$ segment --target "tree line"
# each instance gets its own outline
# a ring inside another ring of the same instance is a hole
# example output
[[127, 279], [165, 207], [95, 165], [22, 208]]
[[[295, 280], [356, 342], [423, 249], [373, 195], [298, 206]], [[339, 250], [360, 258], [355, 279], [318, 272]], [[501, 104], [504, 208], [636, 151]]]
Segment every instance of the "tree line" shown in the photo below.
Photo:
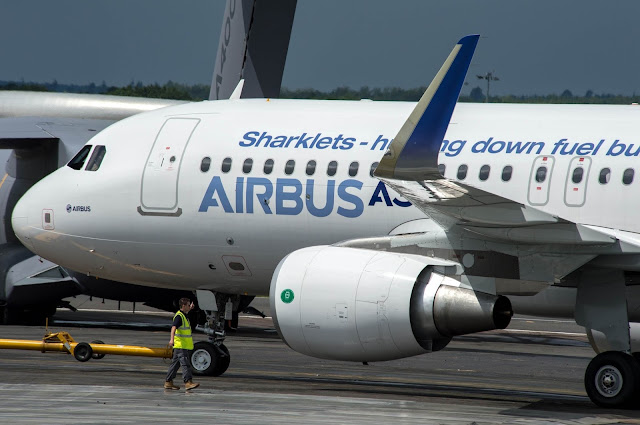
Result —
[[[92, 83], [86, 85], [60, 84], [55, 80], [49, 83], [42, 83], [6, 81], [0, 81], [0, 90], [18, 90], [81, 93], [101, 94], [196, 101], [208, 99], [210, 86], [206, 84], [187, 85], [170, 81], [162, 85], [156, 83], [145, 85], [140, 82], [132, 82], [124, 87], [108, 86], [104, 81], [99, 85]], [[305, 99], [358, 100], [363, 99], [395, 101], [418, 101], [427, 87], [420, 87], [405, 89], [396, 87], [374, 88], [364, 86], [358, 89], [354, 89], [347, 87], [339, 87], [329, 91], [324, 91], [313, 89], [290, 89], [283, 87], [280, 94], [280, 98]], [[589, 89], [584, 95], [576, 95], [567, 89], [559, 94], [535, 95], [506, 95], [490, 96], [489, 103], [524, 103], [547, 104], [567, 103], [578, 104], [628, 104], [640, 102], [640, 95], [598, 94]], [[460, 96], [460, 102], [485, 102], [485, 95], [479, 86], [472, 89], [469, 94]]]

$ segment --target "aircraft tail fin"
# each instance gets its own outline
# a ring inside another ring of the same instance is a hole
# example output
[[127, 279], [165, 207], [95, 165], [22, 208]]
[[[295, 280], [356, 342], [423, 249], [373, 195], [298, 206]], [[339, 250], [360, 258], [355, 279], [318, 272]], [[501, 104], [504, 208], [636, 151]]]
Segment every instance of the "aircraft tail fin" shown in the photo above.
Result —
[[219, 44], [210, 92], [209, 100], [228, 99], [241, 78], [245, 80], [242, 98], [277, 98], [279, 94], [297, 2], [297, 0], [228, 0], [222, 24]]
[[452, 51], [391, 144], [374, 173], [376, 177], [404, 180], [423, 180], [441, 178], [437, 163], [439, 150], [448, 126], [480, 35], [469, 35], [461, 39], [454, 47]]

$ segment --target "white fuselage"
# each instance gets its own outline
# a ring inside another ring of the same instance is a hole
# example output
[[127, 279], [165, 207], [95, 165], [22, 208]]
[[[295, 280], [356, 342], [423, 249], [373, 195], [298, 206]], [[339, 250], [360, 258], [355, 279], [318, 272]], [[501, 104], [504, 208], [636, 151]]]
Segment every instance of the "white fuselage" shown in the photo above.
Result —
[[[389, 234], [397, 226], [426, 216], [370, 174], [372, 164], [378, 162], [413, 108], [414, 103], [274, 100], [207, 101], [149, 112], [119, 122], [95, 136], [88, 145], [107, 147], [103, 162], [97, 171], [63, 167], [33, 187], [16, 207], [13, 218], [14, 229], [26, 246], [55, 263], [92, 275], [124, 282], [183, 289], [208, 289], [237, 294], [267, 294], [273, 269], [286, 254], [305, 246], [334, 243], [346, 239]], [[637, 168], [640, 145], [640, 108], [632, 106], [504, 105], [459, 104], [455, 110], [438, 161], [446, 166], [445, 177], [456, 181], [460, 165], [469, 168], [462, 182], [574, 222], [625, 232], [628, 238], [635, 238], [640, 227], [633, 213], [640, 205], [640, 200], [634, 195], [640, 182], [623, 183], [624, 170]], [[541, 165], [548, 169], [541, 183], [535, 177]], [[598, 182], [602, 169], [610, 168], [606, 183]], [[512, 166], [510, 179], [504, 182], [502, 175], [505, 166]], [[338, 164], [334, 175], [327, 175], [333, 160]], [[348, 173], [353, 162], [358, 162], [357, 173]], [[307, 172], [309, 161], [315, 161], [315, 170]], [[578, 183], [572, 180], [575, 172], [583, 177]], [[294, 160], [293, 172], [286, 166]], [[264, 170], [272, 160], [272, 171]]]

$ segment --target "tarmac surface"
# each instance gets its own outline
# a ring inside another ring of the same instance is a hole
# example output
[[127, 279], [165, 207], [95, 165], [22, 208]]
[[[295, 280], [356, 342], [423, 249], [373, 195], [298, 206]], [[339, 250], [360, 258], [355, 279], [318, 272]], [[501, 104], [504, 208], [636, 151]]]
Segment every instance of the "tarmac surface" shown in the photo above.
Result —
[[[508, 329], [455, 338], [443, 351], [400, 360], [365, 364], [319, 360], [296, 353], [280, 340], [269, 317], [241, 316], [239, 329], [224, 341], [231, 353], [231, 366], [221, 377], [195, 377], [202, 387], [190, 392], [166, 390], [162, 387], [169, 360], [109, 355], [102, 359], [80, 363], [68, 354], [0, 349], [0, 423], [88, 423], [102, 424], [106, 423], [325, 424], [419, 423], [424, 424], [600, 424], [619, 423], [640, 424], [640, 410], [603, 410], [591, 404], [583, 389], [583, 373], [593, 354], [581, 328], [572, 321], [515, 317]], [[152, 311], [115, 311], [94, 302], [71, 302], [82, 308], [76, 313], [60, 309], [49, 330], [66, 330], [78, 341], [90, 342], [98, 338], [106, 343], [162, 347], [168, 343], [171, 313]], [[45, 332], [45, 326], [2, 326], [0, 338], [40, 340]], [[264, 302], [256, 307], [268, 314], [268, 306]], [[197, 334], [195, 340], [205, 340], [204, 335]]]

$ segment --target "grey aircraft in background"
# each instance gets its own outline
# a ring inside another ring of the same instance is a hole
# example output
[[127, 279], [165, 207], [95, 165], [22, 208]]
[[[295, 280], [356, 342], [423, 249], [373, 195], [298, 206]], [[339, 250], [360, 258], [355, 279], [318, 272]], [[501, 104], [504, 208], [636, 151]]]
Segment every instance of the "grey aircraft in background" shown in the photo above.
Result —
[[[0, 163], [6, 163], [5, 172], [0, 172], [0, 208], [2, 219], [0, 230], [0, 323], [30, 322], [41, 323], [44, 318], [53, 315], [57, 307], [65, 305], [64, 298], [80, 294], [126, 301], [134, 301], [169, 310], [173, 309], [172, 301], [182, 295], [176, 291], [154, 289], [91, 277], [64, 268], [34, 255], [18, 241], [11, 226], [11, 217], [15, 204], [32, 185], [56, 169], [65, 165], [85, 143], [100, 131], [114, 122], [139, 113], [186, 102], [173, 100], [85, 94], [0, 91]], [[229, 98], [240, 81], [244, 80], [241, 98], [278, 97], [296, 8], [297, 0], [228, 0], [223, 20], [209, 99], [213, 100]], [[250, 303], [252, 298], [246, 297], [233, 307], [235, 315]]]

